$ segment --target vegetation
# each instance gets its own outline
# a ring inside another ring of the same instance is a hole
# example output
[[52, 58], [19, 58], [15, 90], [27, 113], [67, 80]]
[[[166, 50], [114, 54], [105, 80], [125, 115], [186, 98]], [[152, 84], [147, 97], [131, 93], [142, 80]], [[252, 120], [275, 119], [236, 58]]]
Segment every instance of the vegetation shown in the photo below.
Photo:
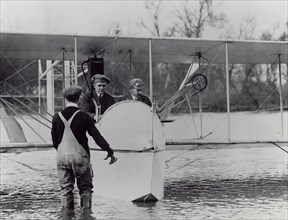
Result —
[[[279, 107], [279, 79], [277, 63], [264, 65], [229, 65], [229, 79], [231, 87], [231, 107], [233, 111], [250, 110], [261, 110]], [[213, 8], [213, 0], [185, 1], [181, 10], [175, 12], [176, 16], [175, 23], [171, 26], [161, 31], [159, 19], [162, 0], [156, 1], [147, 1], [146, 8], [151, 14], [152, 22], [151, 28], [142, 21], [142, 27], [149, 29], [149, 32], [155, 36], [181, 36], [195, 38], [202, 37], [204, 31], [207, 26], [212, 26], [218, 29], [223, 29], [225, 23], [227, 23], [227, 17], [223, 14], [216, 14]], [[226, 94], [225, 80], [225, 71], [224, 66], [218, 65], [214, 65], [207, 73], [209, 86], [203, 93], [203, 103], [211, 103], [207, 106], [207, 110], [218, 111], [226, 111]], [[235, 35], [237, 39], [253, 40], [257, 39], [254, 32], [256, 24], [254, 16], [247, 16], [240, 26], [239, 33]], [[258, 39], [263, 40], [288, 40], [287, 31], [284, 31], [280, 36], [276, 37], [269, 31], [265, 31]], [[284, 106], [288, 108], [288, 89], [287, 87], [288, 81], [282, 80], [282, 88], [284, 100]], [[154, 73], [159, 72], [159, 75], [162, 75], [162, 80], [165, 80], [162, 73], [165, 73], [167, 68], [162, 65], [163, 71], [157, 69]], [[230, 35], [234, 34], [229, 32], [222, 36], [224, 39], [235, 38]], [[183, 67], [179, 67], [177, 64], [172, 67], [178, 72], [183, 72]], [[198, 102], [194, 96], [190, 101], [196, 106]], [[177, 82], [176, 85], [180, 85], [179, 80], [184, 79], [182, 77], [171, 80]], [[287, 72], [282, 71], [282, 78], [287, 79]], [[156, 82], [155, 85], [163, 85], [164, 81], [161, 83]], [[184, 111], [188, 111], [187, 106]], [[285, 65], [281, 66], [283, 70]], [[278, 27], [275, 27], [275, 32]]]
[[[274, 109], [279, 107], [279, 76], [277, 63], [264, 65], [229, 65], [229, 76], [231, 97], [231, 110], [233, 111]], [[181, 9], [175, 9], [175, 14], [174, 23], [169, 26], [164, 28], [160, 25], [161, 17], [161, 8], [162, 0], [156, 1], [146, 1], [146, 9], [150, 15], [151, 19], [150, 25], [142, 20], [138, 25], [142, 28], [147, 29], [150, 34], [154, 36], [200, 38], [208, 25], [219, 29], [223, 29], [228, 20], [224, 14], [216, 14], [213, 9], [213, 0], [185, 1]], [[170, 64], [158, 64], [153, 66], [154, 93], [160, 105], [164, 103], [166, 99], [176, 92], [184, 77], [188, 69], [188, 65]], [[207, 74], [209, 86], [203, 93], [203, 103], [206, 103], [206, 111], [226, 111], [226, 99], [225, 74], [225, 67], [222, 65], [213, 65], [206, 74]], [[274, 36], [270, 31], [266, 31], [257, 39], [254, 32], [256, 24], [254, 16], [247, 16], [241, 25], [238, 34], [228, 32], [221, 37], [227, 39], [231, 38], [250, 40], [260, 39], [261, 40], [288, 40], [287, 32], [285, 31], [279, 36]], [[288, 90], [287, 85], [288, 81], [282, 80], [283, 104], [287, 109], [288, 106]], [[148, 83], [148, 68], [144, 66], [141, 71], [135, 71], [137, 64], [133, 64], [134, 72]], [[190, 97], [190, 101], [195, 108], [198, 108], [198, 96]], [[287, 72], [282, 71], [282, 78], [287, 79]], [[182, 106], [182, 111], [187, 112], [188, 106]], [[120, 80], [116, 79], [116, 84], [121, 86]], [[117, 69], [119, 75], [124, 74]], [[281, 68], [285, 70], [285, 64]]]
[[[277, 63], [264, 65], [229, 65], [229, 75], [231, 98], [231, 110], [234, 111], [274, 109], [279, 107], [279, 76]], [[146, 29], [153, 36], [200, 38], [208, 26], [212, 26], [222, 31], [227, 21], [226, 15], [214, 13], [212, 0], [184, 1], [181, 9], [176, 9], [170, 20], [174, 20], [167, 26], [161, 25], [161, 12], [162, 0], [156, 1], [146, 1], [145, 9], [151, 18], [149, 22], [142, 20], [137, 24], [139, 28]], [[37, 62], [24, 60], [8, 60], [4, 58], [1, 61], [1, 78], [4, 79], [24, 94], [38, 94], [37, 86], [38, 70]], [[154, 94], [160, 106], [177, 91], [188, 70], [189, 66], [185, 65], [161, 63], [153, 65]], [[105, 63], [105, 72], [112, 80], [109, 92], [115, 95], [120, 95], [128, 92], [129, 79], [136, 77], [142, 78], [147, 86], [149, 81], [148, 77], [149, 68], [147, 63], [132, 63], [132, 65], [112, 62], [114, 63]], [[226, 100], [225, 73], [225, 67], [222, 65], [213, 65], [205, 74], [208, 79], [208, 87], [202, 94], [204, 110], [209, 111], [226, 111]], [[254, 39], [288, 41], [288, 36], [287, 30], [282, 32], [281, 36], [274, 36], [274, 31], [267, 30], [258, 37], [256, 37], [254, 32], [256, 24], [254, 16], [247, 16], [241, 25], [238, 33], [232, 33], [227, 31], [221, 37], [226, 39], [231, 38], [253, 40]], [[282, 77], [283, 105], [287, 110], [288, 102], [288, 91], [287, 66], [282, 65]], [[198, 110], [199, 96], [191, 96], [189, 100], [193, 107]], [[55, 83], [56, 89], [55, 94], [59, 95], [62, 88], [62, 83]], [[182, 105], [177, 111], [188, 112], [189, 110], [188, 105]], [[9, 88], [7, 86], [0, 88], [7, 93], [12, 93]], [[79, 84], [85, 86], [84, 78], [80, 78]], [[149, 88], [146, 86], [144, 93], [148, 94]], [[32, 63], [28, 68], [24, 68], [27, 63]], [[205, 67], [204, 65], [197, 71], [201, 72]], [[122, 29], [117, 23], [117, 29]]]

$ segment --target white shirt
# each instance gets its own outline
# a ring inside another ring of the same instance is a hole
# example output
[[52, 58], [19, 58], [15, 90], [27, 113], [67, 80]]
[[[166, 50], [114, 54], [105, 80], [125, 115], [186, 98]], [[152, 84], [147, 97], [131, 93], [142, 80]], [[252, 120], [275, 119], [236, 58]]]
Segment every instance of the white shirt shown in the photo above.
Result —
[[103, 94], [104, 93], [101, 94], [96, 92], [98, 97], [100, 98]]
[[77, 103], [75, 103], [67, 101], [67, 103], [66, 107], [77, 107], [78, 109], [78, 107]]
[[135, 97], [132, 93], [131, 95], [133, 100], [136, 100], [136, 95]]

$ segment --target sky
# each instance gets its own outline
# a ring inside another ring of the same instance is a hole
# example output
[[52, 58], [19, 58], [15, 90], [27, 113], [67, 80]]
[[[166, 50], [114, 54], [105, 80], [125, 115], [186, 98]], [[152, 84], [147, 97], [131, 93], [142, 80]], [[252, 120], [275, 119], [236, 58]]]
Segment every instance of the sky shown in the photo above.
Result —
[[[91, 0], [85, 1], [73, 0], [59, 0], [49, 1], [23, 0], [19, 1], [13, 0], [0, 0], [1, 12], [1, 32], [32, 33], [65, 34], [92, 35], [109, 35], [113, 34], [113, 30], [117, 28], [117, 24], [119, 24], [120, 34], [124, 36], [139, 36], [148, 35], [144, 28], [141, 29], [135, 24], [142, 19], [146, 22], [150, 21], [144, 6], [144, 1], [128, 0], [124, 1], [116, 0]], [[256, 33], [259, 34], [266, 30], [274, 30], [277, 24], [281, 24], [277, 31], [287, 30], [286, 22], [287, 22], [288, 0], [244, 0], [240, 1], [236, 0], [214, 0], [213, 5], [214, 11], [225, 13], [229, 21], [227, 28], [237, 32], [239, 29], [241, 21], [246, 17], [250, 15], [255, 16], [256, 20]], [[181, 7], [183, 0], [163, 0], [161, 8], [160, 21], [162, 25], [168, 25], [172, 22], [171, 15], [174, 9]], [[211, 28], [206, 30], [205, 36], [209, 36], [210, 32], [217, 36], [217, 30]]]

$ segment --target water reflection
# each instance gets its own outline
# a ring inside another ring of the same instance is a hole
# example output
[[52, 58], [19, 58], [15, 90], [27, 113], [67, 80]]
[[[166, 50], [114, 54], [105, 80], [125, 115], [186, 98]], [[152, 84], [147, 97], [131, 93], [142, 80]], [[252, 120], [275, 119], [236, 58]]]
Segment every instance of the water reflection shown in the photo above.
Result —
[[93, 212], [90, 211], [92, 210], [79, 210], [79, 215], [76, 211], [72, 210], [64, 210], [66, 211], [61, 210], [57, 219], [58, 220], [93, 220], [97, 219], [97, 218], [93, 216]]
[[147, 210], [152, 209], [156, 206], [157, 201], [155, 202], [156, 201], [152, 202], [133, 202], [133, 204], [137, 207], [147, 208]]

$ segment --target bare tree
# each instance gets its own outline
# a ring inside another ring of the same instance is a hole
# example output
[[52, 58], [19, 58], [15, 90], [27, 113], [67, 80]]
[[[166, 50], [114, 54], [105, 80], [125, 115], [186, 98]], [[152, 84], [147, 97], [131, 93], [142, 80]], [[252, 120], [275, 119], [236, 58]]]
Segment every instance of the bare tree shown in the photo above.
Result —
[[141, 20], [139, 24], [139, 26], [143, 27], [153, 36], [173, 36], [175, 31], [176, 31], [176, 27], [175, 26], [169, 27], [161, 27], [160, 22], [161, 13], [162, 5], [162, 0], [152, 1], [154, 0], [149, 0], [145, 2], [145, 8], [146, 10], [150, 16], [152, 22], [152, 26], [151, 24], [149, 24], [142, 19]]
[[[263, 40], [268, 40], [266, 41], [273, 40], [288, 41], [288, 26], [288, 22], [286, 22], [286, 26], [285, 30], [282, 30], [280, 26], [280, 23], [275, 24], [273, 28], [268, 30], [262, 31], [264, 32], [260, 35], [260, 39]], [[277, 33], [280, 33], [280, 35], [277, 35]]]
[[178, 22], [176, 25], [176, 32], [181, 36], [198, 38], [202, 36], [204, 29], [206, 25], [217, 26], [221, 26], [222, 22], [224, 22], [225, 18], [224, 14], [216, 14], [213, 9], [212, 4], [212, 0], [203, 0], [193, 1], [185, 0], [184, 4], [182, 9], [176, 11], [176, 15]]
[[255, 39], [255, 35], [256, 21], [256, 17], [251, 15], [246, 15], [243, 21], [241, 22], [239, 31], [238, 36], [237, 38], [240, 39], [250, 40]]
[[159, 17], [161, 2], [163, 0], [159, 0], [157, 1], [146, 1], [145, 3], [145, 7], [150, 13], [153, 19], [152, 22], [153, 22], [153, 26], [152, 29], [148, 27], [142, 19], [141, 21], [141, 25], [145, 28], [154, 36], [160, 36], [160, 32]]
[[[218, 14], [214, 12], [212, 4], [212, 0], [199, 0], [195, 1], [187, 0], [177, 9], [176, 8], [170, 13], [169, 18], [170, 22], [170, 26], [164, 25], [160, 27], [160, 21], [163, 5], [161, 0], [154, 1], [150, 0], [145, 2], [145, 8], [149, 15], [152, 21], [152, 25], [142, 19], [139, 25], [143, 27], [148, 30], [151, 35], [156, 36], [181, 36], [198, 38], [202, 36], [204, 30], [207, 25], [213, 26], [218, 28], [222, 28], [226, 18], [222, 12]], [[165, 17], [166, 21], [168, 18]]]

